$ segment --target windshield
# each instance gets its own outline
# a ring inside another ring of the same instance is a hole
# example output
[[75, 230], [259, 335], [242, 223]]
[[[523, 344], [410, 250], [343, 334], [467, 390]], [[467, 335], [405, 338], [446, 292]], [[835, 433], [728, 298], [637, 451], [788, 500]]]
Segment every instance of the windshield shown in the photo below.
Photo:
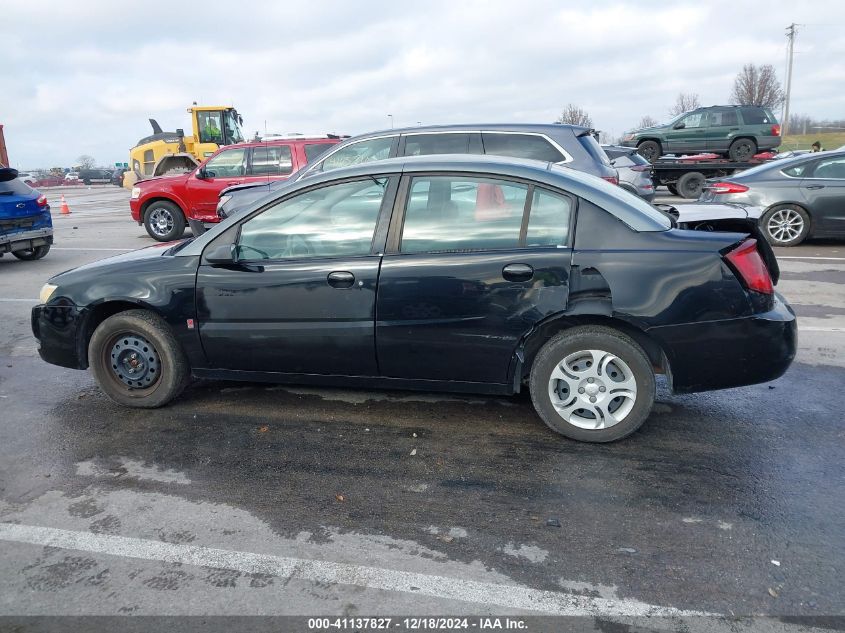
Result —
[[223, 113], [223, 122], [227, 144], [232, 144], [244, 142], [244, 138], [241, 130], [239, 121], [240, 117], [235, 110], [228, 110]]

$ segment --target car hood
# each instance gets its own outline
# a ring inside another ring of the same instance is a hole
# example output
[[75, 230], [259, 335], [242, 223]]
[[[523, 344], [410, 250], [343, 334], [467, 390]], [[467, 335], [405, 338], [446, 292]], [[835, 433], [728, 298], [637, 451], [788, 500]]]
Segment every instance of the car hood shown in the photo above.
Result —
[[120, 254], [93, 262], [62, 272], [50, 278], [49, 282], [60, 284], [79, 271], [90, 271], [103, 268], [103, 274], [107, 274], [105, 270], [116, 265], [125, 264], [130, 265], [142, 263], [146, 261], [156, 260], [162, 257], [172, 255], [193, 240], [193, 238], [186, 239], [152, 245], [144, 248]]
[[185, 180], [191, 172], [172, 175], [152, 176], [136, 181], [135, 185], [145, 185], [149, 183], [161, 183], [165, 184], [169, 182], [177, 182], [181, 180]]

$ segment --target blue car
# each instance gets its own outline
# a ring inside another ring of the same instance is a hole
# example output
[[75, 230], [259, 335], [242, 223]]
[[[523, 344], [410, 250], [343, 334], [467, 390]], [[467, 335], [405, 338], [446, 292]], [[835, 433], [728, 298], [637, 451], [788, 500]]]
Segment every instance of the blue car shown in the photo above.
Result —
[[0, 256], [10, 252], [20, 260], [33, 260], [40, 259], [47, 255], [53, 242], [53, 229], [50, 209], [45, 196], [18, 178], [18, 172], [14, 169], [0, 167]]

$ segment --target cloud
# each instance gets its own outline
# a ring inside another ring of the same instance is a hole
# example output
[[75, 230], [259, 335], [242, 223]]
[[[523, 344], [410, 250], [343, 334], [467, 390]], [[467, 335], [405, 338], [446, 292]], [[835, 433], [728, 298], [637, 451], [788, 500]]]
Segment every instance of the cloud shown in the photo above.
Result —
[[6, 6], [0, 32], [5, 58], [0, 74], [0, 113], [13, 163], [25, 167], [71, 165], [82, 152], [93, 155], [103, 164], [126, 160], [129, 148], [150, 129], [146, 119], [155, 117], [166, 129], [189, 128], [189, 104], [234, 104], [243, 115], [248, 136], [257, 130], [288, 131], [358, 133], [390, 126], [390, 113], [397, 124], [503, 121], [552, 121], [567, 103], [576, 103], [591, 113], [595, 126], [619, 135], [646, 114], [664, 119], [678, 92], [697, 92], [705, 104], [726, 103], [734, 77], [744, 63], [772, 63], [780, 73], [784, 67], [786, 22], [806, 23], [799, 33], [791, 110], [823, 118], [841, 117], [845, 108], [845, 39], [838, 32], [845, 6], [830, 0], [804, 8], [779, 0], [765, 6], [718, 0], [669, 4], [658, 0], [601, 3], [542, 0], [507, 1], [347, 2], [280, 3], [269, 0], [245, 3], [207, 1], [200, 5], [149, 0], [134, 8], [103, 0], [69, 3], [63, 0]]

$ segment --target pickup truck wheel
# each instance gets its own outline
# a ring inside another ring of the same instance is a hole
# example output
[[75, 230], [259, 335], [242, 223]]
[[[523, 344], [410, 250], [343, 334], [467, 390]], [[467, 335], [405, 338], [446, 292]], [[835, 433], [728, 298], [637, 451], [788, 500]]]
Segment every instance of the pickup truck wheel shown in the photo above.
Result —
[[729, 159], [735, 162], [745, 162], [750, 160], [757, 152], [757, 147], [755, 142], [749, 139], [739, 139], [730, 144], [728, 155], [729, 154]]
[[172, 331], [166, 322], [156, 314], [146, 310], [132, 310], [116, 314], [102, 322], [95, 330], [88, 347], [88, 356], [92, 372], [100, 386], [109, 398], [121, 405], [140, 408], [156, 408], [166, 404], [179, 395], [188, 383], [190, 375], [188, 362]]
[[656, 161], [662, 154], [661, 144], [656, 141], [648, 140], [640, 143], [637, 147], [638, 153], [650, 162]]
[[42, 245], [29, 250], [14, 251], [12, 254], [16, 257], [21, 260], [29, 261], [41, 259], [47, 255], [50, 249], [50, 245]]
[[584, 326], [569, 329], [549, 340], [539, 352], [532, 366], [529, 381], [532, 402], [538, 414], [552, 430], [575, 440], [591, 442], [610, 442], [626, 437], [638, 429], [650, 414], [655, 399], [655, 380], [652, 364], [638, 344], [628, 336], [614, 329], [601, 326]]
[[688, 199], [697, 199], [701, 194], [705, 179], [704, 175], [698, 172], [689, 172], [681, 176], [678, 180], [676, 186], [678, 195]]
[[157, 241], [164, 242], [172, 241], [181, 238], [184, 232], [186, 223], [185, 218], [180, 208], [174, 203], [167, 201], [155, 201], [147, 207], [144, 218], [144, 226], [150, 236]]
[[773, 246], [789, 247], [798, 245], [808, 236], [810, 229], [810, 217], [804, 209], [796, 205], [777, 205], [764, 214], [760, 221], [761, 228], [769, 243]]
[[679, 195], [678, 190], [675, 184], [671, 184], [667, 185], [667, 188], [671, 194], [675, 195]]

